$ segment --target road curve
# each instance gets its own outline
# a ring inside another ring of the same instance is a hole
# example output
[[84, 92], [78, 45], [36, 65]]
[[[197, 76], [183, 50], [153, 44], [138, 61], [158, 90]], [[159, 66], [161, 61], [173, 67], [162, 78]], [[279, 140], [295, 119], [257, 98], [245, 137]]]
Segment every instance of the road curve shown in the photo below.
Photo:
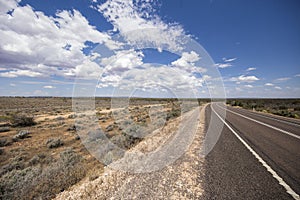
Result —
[[[207, 107], [206, 112], [206, 126], [208, 127], [211, 115], [221, 115], [222, 111], [226, 110], [226, 118], [224, 122], [228, 125], [223, 128], [222, 133], [215, 147], [206, 158], [205, 177], [201, 177], [204, 181], [204, 189], [206, 199], [298, 199], [300, 191], [300, 139], [298, 138], [300, 133], [300, 127], [297, 121], [265, 115], [241, 109], [226, 107], [222, 104], [212, 104], [211, 107]], [[265, 166], [257, 159], [257, 156], [261, 158], [270, 169], [267, 170]], [[242, 139], [249, 147], [248, 149], [241, 141]], [[279, 181], [281, 177], [283, 179], [280, 186]], [[273, 178], [275, 172], [277, 179]], [[273, 171], [273, 175], [268, 171]], [[253, 150], [252, 154], [249, 149]], [[254, 156], [253, 152], [258, 155]]]

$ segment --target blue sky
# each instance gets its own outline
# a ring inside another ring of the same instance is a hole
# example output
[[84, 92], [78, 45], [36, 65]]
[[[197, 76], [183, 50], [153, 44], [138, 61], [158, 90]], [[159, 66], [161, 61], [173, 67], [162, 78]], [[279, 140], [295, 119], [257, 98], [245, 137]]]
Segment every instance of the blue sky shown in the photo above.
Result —
[[[20, 1], [10, 0], [6, 1], [0, 0], [0, 39], [0, 96], [72, 96], [75, 81], [81, 84], [81, 89], [95, 91], [95, 84], [97, 84], [95, 95], [104, 96], [110, 96], [115, 88], [121, 88], [118, 83], [126, 70], [126, 78], [134, 76], [130, 83], [126, 80], [122, 84], [128, 84], [128, 88], [138, 87], [142, 94], [168, 96], [173, 88], [181, 88], [186, 91], [185, 86], [193, 85], [192, 90], [196, 89], [198, 97], [209, 97], [212, 93], [206, 87], [209, 81], [215, 79], [214, 75], [209, 74], [204, 68], [209, 70], [209, 66], [201, 66], [210, 59], [191, 51], [178, 51], [177, 36], [182, 37], [186, 36], [198, 42], [207, 52], [213, 60], [223, 80], [225, 91], [227, 97], [240, 97], [277, 98], [300, 97], [300, 11], [300, 2], [296, 0], [256, 0], [252, 1], [230, 0], [165, 0], [161, 1], [151, 0], [122, 1], [116, 0], [101, 1], [81, 0], [62, 1], [58, 0], [24, 0]], [[128, 32], [135, 30], [141, 31], [146, 27], [158, 30], [143, 37], [157, 42], [158, 49], [118, 49], [114, 35], [118, 34], [125, 38], [129, 37]], [[100, 67], [91, 62], [93, 52], [103, 54], [99, 61]], [[170, 50], [181, 52], [176, 54], [165, 51], [160, 52], [160, 45], [167, 45]], [[158, 63], [162, 65], [153, 71], [146, 63]], [[176, 73], [169, 72], [169, 68], [178, 70], [182, 77], [177, 78]], [[155, 83], [162, 85], [161, 91], [153, 90]], [[95, 46], [100, 50], [91, 51]], [[162, 92], [168, 87], [169, 92]], [[153, 79], [157, 75], [160, 79]], [[98, 78], [102, 73], [102, 79]]]

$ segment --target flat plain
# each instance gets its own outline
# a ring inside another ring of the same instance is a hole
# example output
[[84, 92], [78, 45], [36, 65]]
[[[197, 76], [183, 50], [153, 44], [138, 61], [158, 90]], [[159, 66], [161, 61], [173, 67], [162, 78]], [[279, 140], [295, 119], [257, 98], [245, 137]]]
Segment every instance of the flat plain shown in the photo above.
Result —
[[[177, 99], [145, 99], [141, 98], [121, 99], [116, 99], [126, 104], [119, 107], [109, 98], [98, 98], [92, 99], [93, 105], [88, 105], [94, 108], [92, 114], [84, 109], [79, 112], [74, 112], [72, 105], [76, 106], [79, 101], [72, 102], [72, 98], [60, 97], [0, 97], [0, 199], [53, 199], [59, 194], [81, 184], [95, 181], [105, 173], [105, 166], [120, 158], [120, 155], [116, 155], [112, 152], [106, 156], [102, 162], [96, 159], [83, 144], [79, 130], [87, 135], [91, 144], [101, 142], [101, 133], [105, 135], [112, 143], [125, 150], [129, 150], [135, 147], [143, 149], [152, 149], [139, 134], [140, 130], [150, 133], [161, 128], [161, 135], [168, 134], [168, 129], [176, 129], [182, 115], [196, 106], [202, 107], [205, 103], [210, 103], [210, 99], [201, 99], [195, 100], [185, 99], [184, 102], [189, 102], [190, 106], [183, 107], [182, 102]], [[279, 115], [292, 118], [299, 118], [300, 99], [229, 99], [226, 104], [236, 107], [244, 108], [270, 115]], [[188, 171], [195, 171], [198, 166], [193, 166], [191, 160], [185, 160], [189, 157], [197, 161], [196, 155], [198, 151], [191, 150], [192, 154], [187, 154], [181, 158], [185, 162], [172, 167], [179, 170], [183, 168], [178, 166], [185, 166]], [[201, 189], [194, 186], [201, 183], [193, 183], [191, 187], [197, 197], [201, 196]], [[197, 162], [206, 167], [209, 160], [204, 161], [199, 158]], [[89, 126], [90, 121], [95, 122], [96, 128]], [[189, 193], [188, 192], [178, 193], [177, 197]], [[163, 171], [165, 177], [169, 177], [169, 172]], [[198, 137], [203, 138], [203, 134], [199, 132]], [[199, 176], [209, 179], [199, 172]], [[204, 190], [204, 196], [208, 196]], [[171, 176], [174, 180], [178, 178]], [[208, 187], [204, 184], [204, 189]], [[152, 177], [160, 176], [157, 174]], [[149, 179], [148, 175], [145, 179]]]

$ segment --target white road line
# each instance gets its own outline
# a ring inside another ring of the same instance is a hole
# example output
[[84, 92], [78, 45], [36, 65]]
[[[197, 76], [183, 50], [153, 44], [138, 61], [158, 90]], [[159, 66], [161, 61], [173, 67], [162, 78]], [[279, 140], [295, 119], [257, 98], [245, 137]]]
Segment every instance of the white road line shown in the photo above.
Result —
[[240, 116], [247, 119], [263, 125], [273, 129], [279, 131], [288, 135], [294, 137], [298, 139], [300, 139], [300, 136], [289, 132], [273, 126], [259, 121], [248, 117], [243, 115], [230, 110], [225, 108], [223, 108], [220, 106], [216, 104], [216, 105], [222, 109], [225, 109], [227, 111]]
[[297, 126], [300, 127], [300, 124], [294, 123], [295, 122], [290, 122], [278, 119], [272, 117], [266, 116], [262, 114], [257, 114], [259, 113], [252, 112], [248, 110], [244, 110], [247, 111], [252, 114], [257, 116], [273, 120], [277, 121], [291, 125]]
[[279, 182], [279, 184], [283, 186], [288, 194], [289, 194], [296, 200], [300, 200], [300, 198], [298, 194], [279, 176], [261, 157], [240, 137], [225, 121], [213, 108], [213, 106], [211, 106], [211, 108], [213, 111], [220, 119], [229, 129], [242, 143], [258, 160], [267, 170], [267, 171], [271, 173], [274, 178]]

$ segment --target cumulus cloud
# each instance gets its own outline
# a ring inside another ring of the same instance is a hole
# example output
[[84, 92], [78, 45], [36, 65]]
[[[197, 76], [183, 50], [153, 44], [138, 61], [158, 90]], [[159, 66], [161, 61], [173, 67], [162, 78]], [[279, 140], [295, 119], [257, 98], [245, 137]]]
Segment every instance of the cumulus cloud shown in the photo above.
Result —
[[187, 53], [189, 52], [183, 52], [181, 58], [176, 61], [173, 62], [175, 66], [176, 64], [181, 65], [182, 65], [181, 62], [182, 64], [183, 62], [183, 66], [186, 62], [193, 63], [201, 59], [200, 58], [200, 57], [196, 52], [192, 51], [191, 52]]
[[19, 0], [4, 0], [0, 1], [0, 14], [4, 14], [7, 13], [7, 12], [12, 10], [17, 7], [19, 1], [20, 3], [20, 0]]
[[252, 82], [257, 81], [260, 79], [255, 76], [249, 76], [241, 75], [238, 77], [234, 77], [230, 78], [230, 81], [239, 82], [247, 82], [251, 83]]
[[245, 71], [253, 71], [257, 69], [253, 67], [252, 67], [249, 68]]
[[[54, 16], [46, 16], [43, 12], [35, 11], [29, 5], [23, 6], [19, 6], [17, 1], [8, 0], [10, 1], [1, 1], [0, 28], [0, 67], [8, 68], [13, 70], [7, 72], [1, 73], [1, 76], [10, 77], [17, 77], [18, 75], [34, 77], [44, 75], [48, 75], [50, 72], [57, 75], [65, 75], [60, 69], [74, 68], [89, 59], [82, 51], [86, 46], [87, 41], [94, 43], [104, 44], [109, 48], [113, 49], [118, 48], [118, 44], [111, 40], [110, 36], [106, 33], [99, 32], [95, 27], [91, 26], [85, 17], [77, 10], [68, 11], [64, 10], [59, 12]], [[47, 68], [53, 68], [45, 73], [38, 65], [43, 65]], [[10, 14], [6, 12], [11, 11]]]
[[142, 52], [133, 50], [134, 49], [129, 49], [131, 50], [125, 50], [117, 51], [115, 55], [105, 58], [101, 59], [101, 64], [104, 68], [104, 73], [117, 74], [119, 74], [139, 66], [143, 64], [142, 60], [144, 56]]
[[85, 79], [97, 79], [102, 74], [103, 70], [97, 63], [93, 62], [90, 60], [86, 60], [81, 64], [80, 64], [75, 67], [65, 71], [64, 74], [65, 76], [81, 78]]
[[[77, 10], [65, 10], [59, 11], [53, 16], [48, 16], [40, 11], [35, 11], [30, 5], [20, 6], [17, 0], [0, 1], [0, 77], [13, 78], [22, 76], [33, 77], [42, 77], [54, 75], [70, 78], [78, 77], [82, 79], [90, 78], [96, 81], [99, 77], [98, 87], [118, 87], [126, 89], [136, 87], [146, 90], [154, 90], [158, 89], [163, 91], [171, 87], [174, 91], [193, 92], [193, 87], [202, 87], [203, 82], [213, 79], [211, 74], [199, 76], [206, 70], [196, 64], [202, 61], [200, 55], [193, 51], [182, 52], [180, 58], [168, 65], [156, 66], [143, 63], [144, 54], [140, 51], [132, 49], [127, 50], [123, 42], [112, 40], [111, 31], [104, 33], [99, 31], [89, 23], [87, 19]], [[177, 53], [183, 49], [183, 44], [181, 38], [188, 37], [180, 25], [176, 24], [164, 23], [158, 16], [150, 14], [154, 12], [152, 4], [156, 2], [155, 0], [109, 0], [97, 7], [97, 0], [91, 0], [92, 7], [102, 13], [107, 20], [114, 26], [113, 32], [120, 33], [129, 44], [137, 44], [141, 43], [154, 46], [160, 51], [167, 49]], [[110, 51], [111, 55], [85, 55], [83, 49], [87, 47], [87, 42], [105, 45]], [[43, 82], [44, 89], [54, 89], [55, 82]], [[230, 65], [234, 58], [224, 60], [226, 65]]]
[[253, 86], [248, 84], [249, 85], [245, 85], [246, 88], [253, 88]]
[[153, 12], [153, 8], [152, 4], [156, 2], [153, 0], [140, 0], [136, 1], [130, 0], [109, 0], [102, 4], [98, 6], [98, 11], [101, 12], [108, 21], [114, 25], [114, 31], [119, 31], [122, 36], [129, 42], [133, 44], [144, 44], [155, 45], [160, 51], [164, 47], [174, 51], [177, 51], [182, 49], [180, 42], [180, 38], [184, 35], [184, 31], [182, 27], [177, 24], [167, 24], [162, 21], [157, 15], [149, 15]]
[[191, 73], [202, 73], [206, 71], [207, 70], [203, 68], [198, 66], [195, 66], [195, 63], [201, 59], [201, 58], [196, 52], [192, 51], [190, 52], [183, 52], [180, 58], [172, 62], [171, 65], [172, 67], [176, 67], [180, 69], [184, 70]]
[[175, 68], [171, 68], [165, 65], [161, 66], [153, 66], [146, 64], [138, 68], [135, 68], [128, 71], [120, 76], [118, 75], [113, 75], [107, 76], [101, 79], [99, 84], [97, 88], [107, 87], [109, 86], [118, 87], [122, 90], [131, 90], [136, 89], [147, 90], [151, 91], [154, 90], [158, 90], [162, 91], [165, 87], [172, 91], [176, 91], [180, 93], [189, 93], [189, 91], [193, 92], [192, 88], [202, 87], [203, 79], [194, 76], [186, 71]]

